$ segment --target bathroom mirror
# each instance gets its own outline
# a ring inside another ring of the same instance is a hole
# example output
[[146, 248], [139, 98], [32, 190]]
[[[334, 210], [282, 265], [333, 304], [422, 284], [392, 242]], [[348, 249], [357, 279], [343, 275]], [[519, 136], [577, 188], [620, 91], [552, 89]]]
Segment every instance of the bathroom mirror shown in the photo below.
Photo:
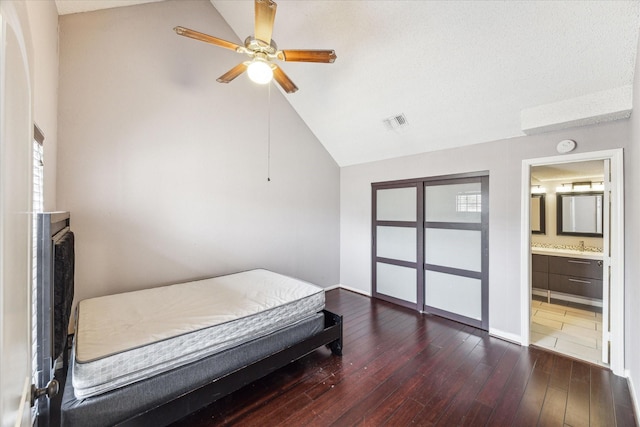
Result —
[[545, 194], [532, 194], [531, 197], [530, 209], [531, 209], [530, 215], [531, 221], [531, 232], [534, 234], [545, 234]]
[[568, 235], [592, 237], [602, 237], [603, 233], [602, 229], [603, 225], [603, 192], [585, 192], [583, 193], [562, 193], [557, 195], [557, 234], [562, 235]]

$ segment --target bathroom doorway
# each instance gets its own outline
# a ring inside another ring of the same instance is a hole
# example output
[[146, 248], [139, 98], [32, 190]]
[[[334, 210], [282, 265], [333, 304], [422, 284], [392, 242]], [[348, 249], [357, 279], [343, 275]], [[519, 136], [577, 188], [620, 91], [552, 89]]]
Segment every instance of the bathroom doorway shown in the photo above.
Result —
[[594, 363], [610, 367], [617, 374], [622, 373], [623, 363], [623, 247], [622, 194], [622, 150], [560, 156], [523, 161], [522, 284], [522, 337], [526, 344], [534, 345]]
[[609, 287], [603, 281], [604, 224], [609, 211], [604, 211], [604, 176], [606, 159], [547, 165], [532, 166], [530, 171], [531, 191], [531, 294], [530, 344], [608, 367], [608, 347], [603, 348], [603, 289]]

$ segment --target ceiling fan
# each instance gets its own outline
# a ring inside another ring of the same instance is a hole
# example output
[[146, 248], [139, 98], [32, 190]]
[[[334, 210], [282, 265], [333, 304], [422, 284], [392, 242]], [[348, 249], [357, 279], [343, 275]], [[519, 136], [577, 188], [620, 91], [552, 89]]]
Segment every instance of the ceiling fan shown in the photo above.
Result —
[[198, 40], [248, 55], [251, 59], [235, 66], [216, 80], [221, 83], [228, 83], [247, 70], [250, 79], [257, 83], [267, 84], [273, 77], [287, 93], [294, 93], [299, 89], [274, 61], [276, 59], [291, 62], [306, 62], [333, 63], [337, 57], [334, 50], [278, 50], [276, 43], [271, 39], [277, 4], [271, 0], [255, 0], [255, 22], [254, 35], [246, 38], [243, 46], [193, 30], [179, 26], [174, 28], [175, 32], [180, 35]]

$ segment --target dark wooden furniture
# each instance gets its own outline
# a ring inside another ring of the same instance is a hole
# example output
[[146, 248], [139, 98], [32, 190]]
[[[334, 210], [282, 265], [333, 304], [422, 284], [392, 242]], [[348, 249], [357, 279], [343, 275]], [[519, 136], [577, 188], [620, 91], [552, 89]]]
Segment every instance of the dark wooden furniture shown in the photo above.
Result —
[[532, 288], [547, 291], [549, 296], [550, 292], [556, 292], [594, 299], [602, 299], [602, 280], [603, 274], [602, 261], [590, 259], [532, 254]]
[[596, 299], [602, 299], [602, 273], [603, 275], [602, 261], [578, 258], [570, 258], [551, 256], [549, 258], [549, 290]]

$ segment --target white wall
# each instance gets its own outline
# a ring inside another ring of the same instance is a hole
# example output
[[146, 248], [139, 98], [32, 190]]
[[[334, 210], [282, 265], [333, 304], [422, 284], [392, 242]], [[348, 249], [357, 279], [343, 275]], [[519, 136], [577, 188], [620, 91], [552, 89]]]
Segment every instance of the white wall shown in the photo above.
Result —
[[245, 58], [236, 53], [176, 35], [172, 29], [177, 24], [240, 43], [208, 0], [196, 1], [169, 1], [60, 17], [60, 68], [58, 166], [58, 208], [72, 211], [72, 222], [76, 235], [76, 294], [78, 299], [193, 279], [258, 267], [263, 267], [329, 287], [339, 282], [339, 168], [276, 88], [271, 90], [271, 182], [267, 182], [267, 87], [253, 85], [244, 75], [227, 85], [215, 82], [216, 78]]
[[34, 57], [33, 73], [34, 77], [34, 100], [33, 110], [34, 120], [45, 136], [44, 147], [44, 211], [56, 211], [57, 128], [58, 82], [58, 14], [54, 1], [25, 1], [30, 26]]
[[[489, 238], [490, 254], [489, 277], [489, 328], [507, 337], [520, 337], [520, 242], [521, 164], [523, 159], [558, 155], [554, 148], [561, 139], [575, 139], [579, 145], [574, 153], [594, 151], [621, 147], [626, 148], [630, 146], [630, 128], [628, 119], [606, 124], [474, 145], [466, 147], [341, 168], [341, 271], [340, 280], [341, 284], [367, 293], [371, 292], [371, 183], [376, 182], [421, 177], [427, 177], [488, 170], [490, 175], [490, 225]], [[637, 225], [627, 224], [627, 228], [633, 230]]]
[[[640, 416], [640, 311], [638, 307], [640, 303], [640, 220], [640, 169], [640, 55], [636, 55], [636, 65], [634, 79], [634, 89], [633, 99], [634, 111], [630, 119], [631, 135], [631, 143], [625, 159], [625, 176], [627, 180], [625, 187], [625, 220], [626, 224], [625, 257], [625, 282], [626, 287], [625, 298], [625, 340], [626, 344], [625, 353], [625, 365], [629, 373], [633, 396], [636, 406], [636, 417]], [[640, 43], [637, 51], [640, 52]]]

